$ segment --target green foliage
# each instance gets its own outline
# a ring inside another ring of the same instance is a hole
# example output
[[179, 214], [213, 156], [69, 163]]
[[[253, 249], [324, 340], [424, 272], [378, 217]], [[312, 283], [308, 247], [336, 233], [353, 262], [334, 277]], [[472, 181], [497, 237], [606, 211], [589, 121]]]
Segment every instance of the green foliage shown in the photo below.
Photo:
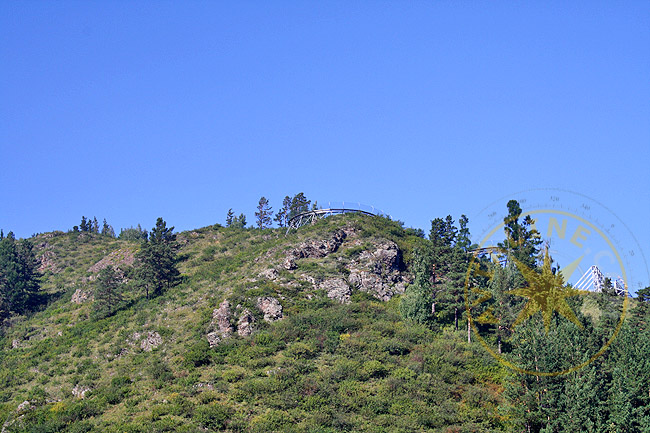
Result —
[[106, 236], [115, 237], [115, 232], [112, 226], [107, 223], [106, 218], [105, 220], [104, 218], [102, 227], [101, 234]]
[[212, 404], [201, 406], [196, 409], [194, 420], [202, 427], [214, 431], [223, 430], [226, 426], [227, 421], [231, 417], [233, 412], [232, 409], [224, 405], [216, 403], [212, 403]]
[[429, 291], [422, 287], [417, 282], [407, 287], [405, 294], [402, 296], [400, 304], [400, 311], [403, 317], [421, 324], [429, 323], [432, 318], [431, 308], [432, 302], [432, 298]]
[[152, 357], [149, 362], [151, 362], [147, 368], [147, 372], [154, 381], [160, 386], [161, 386], [165, 383], [170, 381], [174, 378], [172, 370], [169, 367], [164, 361], [158, 357]]
[[270, 227], [272, 221], [272, 217], [273, 213], [270, 206], [268, 201], [265, 197], [261, 197], [258, 204], [257, 212], [255, 212], [256, 220], [256, 224], [258, 228], [262, 229]]
[[197, 343], [194, 343], [185, 354], [184, 357], [186, 365], [193, 367], [198, 367], [209, 364], [211, 360], [211, 353], [210, 349], [209, 344], [204, 338]]
[[240, 229], [246, 228], [247, 220], [246, 222], [246, 217], [242, 212], [239, 216], [235, 216], [231, 209], [229, 209], [228, 214], [226, 220], [226, 227], [230, 227]]
[[36, 307], [39, 302], [40, 276], [38, 269], [38, 262], [33, 251], [33, 246], [30, 241], [24, 239], [16, 241], [12, 232], [0, 240], [0, 320], [7, 318], [11, 315], [23, 314]]
[[[284, 231], [236, 230], [213, 226], [179, 234], [177, 269], [185, 276], [173, 290], [161, 290], [155, 299], [145, 300], [137, 291], [137, 273], [127, 271], [120, 292], [125, 302], [102, 320], [91, 320], [95, 304], [69, 302], [76, 288], [88, 289], [89, 269], [116, 250], [133, 251], [133, 241], [88, 233], [50, 234], [37, 237], [35, 245], [47, 244], [58, 270], [44, 273], [42, 290], [58, 294], [44, 310], [12, 319], [0, 343], [0, 419], [8, 421], [6, 432], [90, 431], [95, 432], [309, 431], [452, 432], [649, 431], [649, 316], [643, 291], [610, 349], [591, 365], [561, 377], [547, 378], [518, 374], [498, 363], [478, 342], [467, 343], [467, 331], [454, 329], [454, 307], [465, 302], [455, 291], [461, 286], [458, 270], [467, 265], [462, 216], [457, 229], [451, 217], [434, 220], [431, 239], [424, 239], [395, 220], [340, 214], [284, 235]], [[585, 331], [575, 332], [575, 326], [558, 316], [551, 327], [553, 334], [547, 337], [534, 317], [517, 329], [499, 329], [486, 325], [480, 330], [489, 345], [503, 339], [503, 357], [533, 368], [556, 368], [584, 358], [603, 342], [620, 315], [622, 299], [604, 293], [574, 300], [571, 306], [585, 324]], [[404, 255], [403, 269], [415, 277], [403, 295], [385, 303], [355, 289], [348, 305], [334, 302], [299, 276], [346, 278], [345, 265], [387, 238], [397, 243]], [[507, 322], [518, 314], [522, 301], [507, 292], [523, 284], [516, 267], [503, 268], [481, 261], [482, 270], [495, 272], [491, 280], [477, 278], [473, 283], [492, 294], [495, 314]], [[324, 239], [340, 227], [351, 227], [353, 234], [329, 257], [299, 259], [297, 271], [280, 270], [272, 281], [259, 276], [260, 272], [280, 264], [289, 250], [310, 239]], [[248, 338], [234, 334], [211, 349], [204, 335], [219, 328], [212, 311], [224, 298], [230, 301], [232, 315], [228, 323], [233, 327], [245, 307], [257, 317], [255, 333]], [[282, 302], [284, 319], [269, 324], [262, 319], [256, 298], [271, 295]], [[161, 334], [162, 345], [150, 352], [141, 345], [152, 330]], [[71, 396], [74, 386], [89, 388], [83, 400]], [[17, 405], [28, 399], [35, 408], [16, 414]], [[44, 253], [36, 246], [34, 256]], [[95, 284], [106, 278], [100, 274]]]
[[226, 219], [226, 227], [231, 227], [234, 221], [234, 214], [232, 209], [231, 207], [228, 211]]
[[123, 284], [120, 277], [112, 266], [108, 266], [101, 270], [95, 282], [93, 309], [93, 317], [97, 319], [101, 319], [112, 315], [120, 308], [123, 301], [122, 293], [123, 289]]
[[542, 241], [541, 236], [538, 231], [534, 228], [534, 221], [529, 214], [520, 221], [522, 210], [519, 204], [516, 200], [510, 200], [507, 204], [508, 214], [504, 219], [504, 230], [506, 238], [499, 246], [503, 248], [513, 255], [516, 260], [530, 268], [536, 267], [536, 263], [538, 258]]
[[291, 211], [291, 199], [288, 195], [283, 199], [282, 208], [278, 210], [274, 219], [278, 224], [279, 227], [285, 227], [287, 224], [288, 218]]
[[461, 218], [461, 231], [456, 228], [453, 218], [449, 216], [432, 220], [429, 241], [426, 241], [417, 248], [413, 261], [414, 283], [407, 290], [401, 302], [401, 311], [403, 316], [419, 323], [454, 323], [455, 329], [459, 330], [459, 322], [463, 320], [465, 307], [464, 298], [464, 280], [469, 264], [469, 255], [467, 251], [469, 240], [468, 219], [464, 214]]
[[136, 255], [136, 273], [139, 285], [145, 288], [147, 299], [150, 295], [155, 296], [161, 295], [163, 289], [167, 289], [178, 283], [180, 274], [177, 268], [177, 253], [179, 246], [176, 240], [176, 236], [173, 232], [174, 227], [167, 228], [165, 222], [162, 218], [158, 218], [155, 226], [152, 230], [148, 240], [143, 241], [140, 251]]
[[148, 232], [140, 227], [140, 223], [136, 226], [138, 227], [122, 228], [118, 237], [120, 239], [132, 241], [136, 241], [140, 242], [146, 240], [148, 237]]
[[301, 213], [307, 212], [310, 210], [309, 206], [311, 201], [306, 198], [302, 191], [291, 198], [291, 201], [289, 207], [289, 211], [287, 217], [287, 221], [297, 215]]

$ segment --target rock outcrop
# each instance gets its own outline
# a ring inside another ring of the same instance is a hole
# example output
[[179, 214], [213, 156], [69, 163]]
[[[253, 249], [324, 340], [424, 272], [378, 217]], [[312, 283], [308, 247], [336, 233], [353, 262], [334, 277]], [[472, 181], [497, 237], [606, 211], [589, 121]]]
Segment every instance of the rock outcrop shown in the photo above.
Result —
[[90, 291], [85, 291], [81, 289], [77, 289], [72, 296], [71, 302], [78, 304], [93, 300], [92, 292]]
[[149, 331], [144, 338], [140, 341], [140, 347], [145, 351], [151, 351], [159, 346], [163, 342], [162, 338], [158, 332], [153, 332]]
[[229, 337], [233, 332], [233, 328], [230, 322], [232, 314], [230, 307], [230, 303], [225, 299], [219, 306], [219, 307], [213, 310], [212, 319], [210, 326], [211, 332], [208, 333], [206, 337], [211, 347], [215, 346], [224, 339]]
[[340, 229], [333, 232], [329, 238], [322, 240], [309, 240], [302, 243], [296, 248], [291, 250], [283, 262], [282, 266], [286, 269], [290, 270], [296, 268], [295, 261], [302, 258], [322, 258], [336, 251], [346, 237], [347, 235], [345, 231]]
[[147, 331], [146, 333], [134, 332], [128, 339], [127, 337], [126, 343], [131, 346], [137, 346], [139, 342], [140, 348], [145, 351], [151, 351], [159, 346], [163, 342], [162, 338], [158, 332], [152, 331]]
[[[62, 272], [56, 262], [56, 255], [54, 251], [44, 251], [40, 258], [39, 272], [51, 271], [54, 275], [55, 274]], [[48, 247], [50, 246], [46, 244]]]
[[255, 321], [255, 318], [249, 310], [245, 309], [240, 316], [238, 322], [237, 331], [238, 335], [244, 337], [249, 336], [253, 333], [254, 329], [253, 325]]
[[276, 298], [272, 297], [260, 297], [257, 301], [257, 307], [261, 310], [264, 315], [264, 320], [267, 322], [273, 322], [279, 320], [283, 318], [282, 307], [280, 303]]
[[348, 284], [341, 278], [333, 278], [322, 281], [319, 285], [319, 288], [326, 291], [328, 297], [343, 303], [349, 302], [352, 291]]
[[92, 390], [90, 388], [79, 384], [77, 384], [72, 390], [72, 392], [73, 396], [80, 399], [84, 399], [86, 394], [87, 393]]
[[279, 277], [279, 273], [276, 269], [270, 268], [259, 273], [258, 275], [259, 277], [264, 278], [271, 280], [275, 280]]
[[127, 248], [123, 248], [112, 252], [103, 258], [88, 269], [89, 273], [96, 274], [103, 269], [109, 266], [113, 266], [118, 272], [123, 270], [127, 267], [132, 266], [135, 260], [135, 256], [133, 251]]
[[16, 410], [16, 414], [17, 413], [25, 412], [29, 410], [33, 410], [35, 407], [27, 400], [26, 400], [21, 403], [18, 406]]
[[348, 277], [349, 283], [354, 287], [360, 290], [370, 293], [379, 299], [386, 301], [390, 299], [395, 295], [404, 293], [405, 287], [405, 283], [401, 274], [401, 252], [397, 244], [391, 241], [384, 241], [376, 245], [375, 251], [365, 251], [360, 254], [358, 258], [346, 266], [350, 273]]

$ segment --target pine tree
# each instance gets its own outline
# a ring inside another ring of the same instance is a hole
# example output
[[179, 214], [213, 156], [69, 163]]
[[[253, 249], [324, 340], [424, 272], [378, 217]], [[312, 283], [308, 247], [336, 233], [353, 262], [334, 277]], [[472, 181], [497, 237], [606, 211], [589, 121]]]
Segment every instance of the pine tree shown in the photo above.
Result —
[[265, 197], [261, 197], [258, 204], [258, 210], [259, 211], [255, 212], [257, 227], [261, 229], [267, 228], [271, 225], [273, 212], [272, 211], [268, 201]]
[[140, 250], [136, 255], [137, 265], [137, 274], [140, 285], [144, 287], [148, 299], [150, 294], [154, 296], [161, 294], [164, 289], [167, 289], [178, 283], [180, 274], [176, 266], [178, 261], [177, 254], [179, 246], [176, 240], [176, 236], [173, 232], [174, 227], [167, 228], [165, 222], [162, 218], [158, 218], [155, 226], [150, 233], [149, 239], [144, 241]]
[[234, 219], [234, 213], [231, 207], [228, 211], [226, 219], [226, 227], [230, 227], [233, 225]]
[[95, 282], [95, 286], [93, 308], [93, 314], [95, 318], [99, 319], [111, 316], [119, 309], [123, 300], [122, 294], [123, 284], [118, 274], [112, 266], [108, 266], [101, 270]]
[[32, 243], [28, 240], [16, 241], [13, 233], [9, 232], [7, 236], [0, 241], [0, 300], [5, 316], [9, 314], [23, 314], [35, 307], [38, 302], [38, 298], [40, 286], [40, 275], [38, 271], [38, 262], [34, 254]]
[[89, 226], [85, 216], [82, 216], [81, 218], [81, 222], [79, 227], [81, 232], [85, 232], [89, 231]]
[[106, 236], [115, 237], [115, 233], [113, 227], [107, 223], [106, 219], [104, 218], [102, 227], [101, 234]]
[[431, 268], [432, 258], [430, 254], [431, 250], [429, 244], [419, 248], [416, 252], [413, 263], [414, 277], [414, 283], [408, 286], [400, 301], [400, 314], [405, 318], [423, 324], [429, 323], [432, 319], [435, 308], [433, 303], [431, 277]]
[[512, 253], [515, 259], [524, 264], [530, 268], [536, 267], [536, 263], [540, 252], [540, 246], [542, 242], [540, 234], [534, 227], [534, 221], [529, 214], [520, 222], [520, 217], [522, 213], [522, 209], [516, 200], [510, 200], [507, 204], [508, 214], [504, 219], [504, 229], [506, 236], [506, 240], [498, 246]]
[[288, 216], [290, 212], [291, 199], [288, 195], [283, 200], [282, 207], [276, 214], [275, 221], [277, 221], [279, 227], [283, 227], [287, 226]]
[[463, 214], [459, 219], [458, 224], [459, 222], [459, 229], [458, 231], [456, 245], [464, 251], [466, 252], [470, 249], [471, 245], [470, 232], [468, 226], [469, 220], [467, 216]]
[[94, 217], [92, 222], [91, 229], [90, 231], [97, 234], [99, 233], [99, 228], [98, 221], [96, 217]]
[[246, 228], [247, 223], [246, 216], [242, 213], [237, 217], [236, 226], [239, 228]]
[[291, 199], [290, 210], [287, 220], [289, 220], [295, 216], [309, 211], [309, 205], [312, 202], [305, 197], [304, 193], [300, 192]]
[[[414, 286], [410, 291], [403, 306], [402, 313], [413, 317], [413, 312], [407, 312], [404, 308], [416, 309], [418, 317], [432, 319], [445, 323], [453, 322], [457, 330], [465, 312], [464, 295], [464, 280], [469, 264], [469, 256], [463, 248], [456, 243], [458, 231], [451, 216], [447, 216], [445, 219], [439, 218], [432, 220], [428, 243], [417, 249], [414, 262], [415, 272]], [[428, 304], [428, 311], [424, 311], [425, 299]], [[468, 237], [470, 231], [466, 230], [463, 234]]]

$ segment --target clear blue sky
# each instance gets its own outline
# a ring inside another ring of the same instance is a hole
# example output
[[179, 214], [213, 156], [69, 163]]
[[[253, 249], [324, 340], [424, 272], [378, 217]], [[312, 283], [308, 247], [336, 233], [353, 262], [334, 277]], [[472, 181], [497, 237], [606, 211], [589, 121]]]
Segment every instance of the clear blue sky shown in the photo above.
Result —
[[223, 222], [228, 208], [245, 213], [251, 223], [258, 199], [265, 195], [276, 210], [284, 196], [302, 192], [318, 202], [349, 200], [376, 205], [408, 225], [428, 230], [432, 217], [467, 214], [473, 231], [485, 206], [514, 192], [535, 188], [559, 187], [587, 195], [612, 209], [650, 255], [650, 2], [534, 2], [394, 1], [276, 2], [114, 1], [96, 2], [0, 1], [0, 183], [2, 187], [0, 227], [23, 238], [37, 232], [70, 229], [84, 215], [107, 219], [117, 230], [140, 223], [149, 229], [159, 215], [180, 231]]

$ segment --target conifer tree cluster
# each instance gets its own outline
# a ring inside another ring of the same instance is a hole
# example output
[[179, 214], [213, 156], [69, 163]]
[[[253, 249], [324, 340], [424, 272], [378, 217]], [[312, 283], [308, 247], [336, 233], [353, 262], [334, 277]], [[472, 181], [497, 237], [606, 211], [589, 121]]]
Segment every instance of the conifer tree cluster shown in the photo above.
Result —
[[104, 217], [103, 222], [100, 230], [99, 222], [96, 217], [92, 219], [82, 216], [81, 221], [79, 226], [73, 226], [73, 232], [91, 233], [100, 234], [112, 237], [115, 237], [115, 233], [113, 227], [107, 223], [107, 221]]
[[468, 219], [464, 214], [459, 218], [460, 229], [456, 227], [453, 217], [449, 215], [445, 219], [439, 218], [432, 219], [429, 239], [417, 251], [413, 265], [415, 278], [414, 284], [410, 286], [402, 300], [401, 307], [402, 314], [407, 318], [423, 323], [454, 323], [455, 329], [459, 330], [459, 322], [464, 315], [464, 278], [469, 262], [470, 233], [467, 227]]
[[139, 223], [136, 227], [122, 228], [118, 237], [120, 239], [130, 240], [137, 241], [142, 241], [148, 239], [148, 234], [147, 230], [143, 229]]
[[[274, 215], [268, 199], [264, 196], [260, 198], [255, 215], [255, 226], [260, 229], [270, 228], [274, 220], [280, 228], [286, 227], [290, 219], [299, 214], [318, 208], [316, 201], [310, 208], [311, 200], [308, 200], [302, 191], [292, 197], [287, 195], [283, 200], [282, 207]], [[239, 228], [246, 228], [246, 216], [242, 213], [237, 217], [232, 208], [228, 210], [226, 218], [226, 227]]]
[[0, 319], [5, 319], [13, 315], [23, 314], [34, 308], [39, 303], [40, 276], [38, 269], [38, 262], [34, 255], [32, 243], [26, 239], [16, 240], [13, 233], [9, 232], [5, 238], [3, 233], [0, 237]]

